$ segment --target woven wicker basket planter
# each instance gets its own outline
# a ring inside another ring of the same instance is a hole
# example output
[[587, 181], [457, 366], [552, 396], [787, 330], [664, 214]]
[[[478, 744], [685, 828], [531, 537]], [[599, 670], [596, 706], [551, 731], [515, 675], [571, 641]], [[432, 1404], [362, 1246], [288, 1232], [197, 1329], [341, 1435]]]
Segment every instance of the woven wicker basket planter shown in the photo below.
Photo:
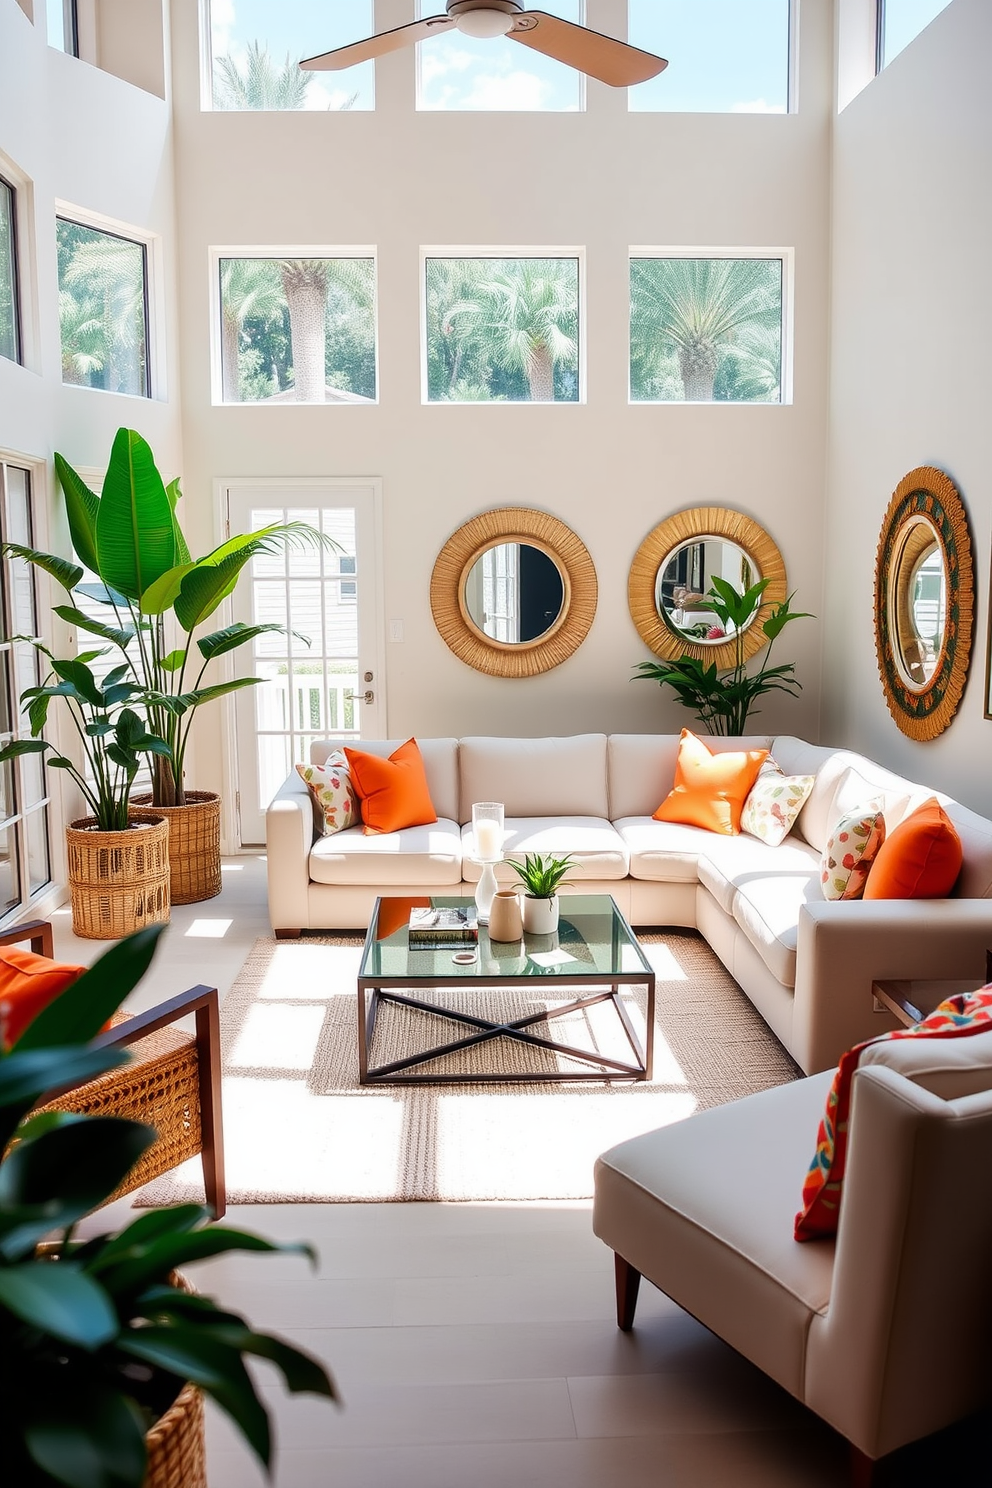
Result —
[[148, 1459], [143, 1488], [206, 1488], [204, 1411], [202, 1395], [196, 1387], [187, 1382], [171, 1406], [146, 1434]]
[[173, 807], [153, 807], [151, 794], [133, 797], [132, 813], [137, 808], [163, 817], [169, 822], [170, 897], [172, 904], [177, 905], [200, 902], [219, 895], [222, 887], [220, 842], [221, 797], [211, 792], [187, 791], [185, 805]]
[[164, 818], [154, 813], [138, 813], [129, 829], [113, 832], [97, 830], [95, 819], [87, 816], [66, 827], [68, 870], [74, 934], [84, 938], [118, 939], [149, 924], [167, 922], [170, 917], [169, 876], [169, 827]]

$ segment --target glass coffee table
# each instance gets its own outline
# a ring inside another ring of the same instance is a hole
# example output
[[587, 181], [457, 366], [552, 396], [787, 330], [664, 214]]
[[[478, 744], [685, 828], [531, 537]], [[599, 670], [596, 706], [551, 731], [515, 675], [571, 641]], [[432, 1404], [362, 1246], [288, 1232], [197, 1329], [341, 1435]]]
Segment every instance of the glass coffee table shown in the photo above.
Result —
[[[468, 965], [453, 960], [460, 947], [409, 946], [408, 927], [412, 907], [474, 907], [474, 900], [464, 896], [380, 897], [376, 902], [363, 951], [358, 978], [358, 1032], [360, 1084], [647, 1080], [652, 1074], [655, 997], [655, 974], [625, 919], [609, 894], [570, 894], [562, 897], [559, 931], [553, 936], [524, 936], [518, 942], [490, 943], [486, 926], [480, 927], [477, 958]], [[454, 1026], [450, 1040], [374, 1065], [370, 1059], [377, 1022], [384, 1007], [393, 1004]], [[561, 1058], [539, 1070], [451, 1072], [424, 1072], [426, 1063], [503, 1038]], [[630, 1057], [555, 1040], [549, 1026], [538, 1032], [539, 1026], [598, 1006], [611, 1003]], [[570, 992], [575, 995], [506, 1020], [476, 1012], [455, 997], [445, 997], [445, 1006], [417, 993], [448, 989], [465, 993], [479, 989], [516, 987], [554, 999]], [[643, 1041], [620, 994], [622, 988], [636, 985], [648, 988]]]

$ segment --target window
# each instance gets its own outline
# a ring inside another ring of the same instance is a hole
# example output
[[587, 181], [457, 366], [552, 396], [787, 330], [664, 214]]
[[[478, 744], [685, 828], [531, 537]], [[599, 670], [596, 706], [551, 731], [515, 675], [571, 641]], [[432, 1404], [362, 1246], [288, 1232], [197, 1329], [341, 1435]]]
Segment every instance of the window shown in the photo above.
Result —
[[[50, 880], [48, 805], [45, 768], [40, 754], [28, 754], [0, 765], [0, 918], [17, 909]], [[40, 683], [38, 655], [33, 646], [14, 637], [38, 636], [38, 611], [33, 568], [19, 558], [4, 558], [0, 564], [0, 745], [30, 734], [28, 721], [20, 711], [19, 699], [24, 690]], [[2, 540], [33, 548], [30, 470], [0, 460], [0, 536]]]
[[338, 72], [309, 73], [299, 70], [298, 61], [365, 38], [374, 31], [372, 0], [278, 0], [208, 0], [204, 7], [210, 100], [207, 106], [217, 110], [308, 110], [312, 111], [365, 110], [374, 108], [372, 61]]
[[949, 4], [951, 0], [878, 0], [877, 19], [877, 70], [881, 71], [900, 52]]
[[372, 257], [278, 258], [220, 257], [219, 270], [221, 402], [370, 403], [376, 400], [375, 263]]
[[62, 353], [62, 380], [66, 383], [139, 396], [150, 396], [148, 373], [148, 324], [146, 247], [143, 243], [60, 217], [57, 221], [59, 307]]
[[577, 402], [579, 398], [579, 261], [577, 256], [543, 257], [426, 257], [426, 314], [427, 400], [431, 402]]
[[76, 0], [45, 0], [46, 10], [47, 39], [49, 45], [73, 56], [79, 56]]
[[635, 111], [787, 113], [789, 100], [790, 0], [628, 0], [630, 43], [669, 59], [669, 66], [659, 76], [628, 91], [629, 107]]
[[20, 346], [17, 277], [15, 222], [15, 194], [11, 185], [0, 176], [0, 355], [16, 362], [20, 360]]
[[702, 257], [646, 255], [630, 258], [630, 396], [632, 401], [733, 402], [782, 402], [784, 260], [777, 257]]
[[[487, 40], [474, 39], [452, 28], [417, 45], [418, 75], [418, 107], [423, 110], [479, 111], [578, 111], [584, 106], [583, 74], [504, 36]], [[539, 10], [576, 23], [583, 23], [583, 0], [542, 0]], [[420, 0], [419, 13], [422, 17], [443, 13], [441, 0]]]

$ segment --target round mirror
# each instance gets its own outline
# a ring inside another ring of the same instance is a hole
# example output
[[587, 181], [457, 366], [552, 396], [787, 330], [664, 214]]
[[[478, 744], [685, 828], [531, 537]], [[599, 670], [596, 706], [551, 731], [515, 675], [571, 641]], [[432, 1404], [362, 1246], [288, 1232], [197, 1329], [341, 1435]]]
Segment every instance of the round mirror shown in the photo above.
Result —
[[546, 635], [560, 619], [564, 603], [565, 588], [561, 572], [553, 558], [541, 548], [529, 543], [499, 543], [488, 547], [470, 567], [464, 581], [463, 600], [469, 619], [488, 638], [507, 644], [525, 644]]
[[433, 618], [443, 640], [458, 657], [477, 670], [501, 677], [523, 677], [547, 671], [571, 657], [590, 629], [597, 604], [597, 580], [591, 557], [579, 537], [561, 521], [547, 513], [523, 508], [503, 508], [487, 511], [465, 523], [446, 541], [437, 558], [431, 578], [430, 597]]
[[659, 568], [655, 588], [655, 603], [658, 614], [675, 634], [710, 647], [725, 641], [733, 632], [732, 628], [726, 629], [713, 611], [710, 591], [714, 578], [724, 579], [743, 592], [762, 577], [753, 559], [738, 544], [707, 534], [679, 544], [668, 556]]
[[927, 741], [946, 729], [960, 701], [970, 657], [973, 599], [971, 547], [964, 507], [956, 487], [944, 473], [932, 467], [920, 467], [910, 472], [895, 490], [883, 523], [876, 560], [875, 589], [875, 628], [879, 670], [889, 710], [901, 730], [914, 739]]
[[686, 654], [721, 667], [736, 665], [738, 643], [747, 659], [767, 641], [760, 624], [750, 623], [740, 638], [726, 632], [707, 602], [714, 578], [727, 580], [740, 592], [762, 579], [767, 580], [760, 616], [787, 598], [785, 565], [776, 544], [759, 524], [744, 514], [727, 508], [706, 507], [686, 509], [658, 524], [641, 544], [631, 564], [628, 580], [628, 601], [631, 615], [642, 639], [655, 654], [672, 661]]

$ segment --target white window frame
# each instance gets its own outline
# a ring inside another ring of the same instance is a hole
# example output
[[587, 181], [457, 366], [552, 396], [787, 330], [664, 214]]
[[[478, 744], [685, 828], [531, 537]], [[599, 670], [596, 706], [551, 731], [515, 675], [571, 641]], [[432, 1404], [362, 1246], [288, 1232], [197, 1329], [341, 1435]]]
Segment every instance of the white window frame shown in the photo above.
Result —
[[[481, 246], [421, 245], [419, 259], [419, 273], [421, 401], [422, 406], [436, 408], [468, 407], [478, 409], [489, 407], [501, 408], [573, 409], [587, 405], [587, 335], [586, 250], [584, 246]], [[465, 259], [529, 259], [572, 258], [577, 260], [578, 270], [577, 314], [578, 320], [578, 357], [577, 362], [578, 396], [576, 400], [455, 401], [433, 400], [429, 398], [428, 373], [426, 263], [431, 258]]]
[[19, 335], [19, 359], [11, 364], [37, 373], [41, 370], [38, 330], [40, 315], [37, 266], [38, 258], [35, 219], [35, 195], [33, 182], [8, 155], [0, 150], [0, 174], [12, 189], [14, 201], [15, 270]]
[[723, 408], [781, 408], [792, 405], [794, 398], [793, 383], [794, 361], [794, 311], [795, 249], [779, 247], [665, 247], [634, 245], [627, 250], [627, 281], [629, 286], [630, 262], [635, 259], [739, 259], [780, 260], [782, 264], [782, 326], [780, 399], [774, 402], [713, 400], [703, 403], [689, 403], [679, 400], [635, 400], [631, 398], [630, 377], [630, 350], [631, 326], [628, 309], [627, 358], [627, 399], [629, 407], [650, 408], [706, 407]]
[[[378, 407], [382, 403], [381, 390], [379, 316], [379, 251], [374, 245], [320, 246], [280, 245], [220, 246], [212, 245], [208, 250], [211, 392], [211, 406], [232, 409], [271, 410], [288, 406], [297, 409], [350, 409]], [[373, 263], [373, 312], [374, 358], [376, 396], [374, 402], [363, 404], [294, 403], [278, 404], [224, 400], [223, 392], [222, 343], [222, 312], [220, 278], [220, 261], [231, 258], [246, 259], [371, 259]]]
[[[122, 398], [142, 402], [168, 402], [169, 395], [164, 327], [169, 323], [165, 294], [164, 247], [161, 235], [64, 200], [57, 197], [54, 208], [54, 219], [65, 219], [83, 227], [115, 236], [143, 247], [145, 255], [146, 348], [147, 390], [144, 394], [123, 393], [62, 382], [62, 386], [84, 395]], [[56, 268], [56, 293], [58, 288]]]

